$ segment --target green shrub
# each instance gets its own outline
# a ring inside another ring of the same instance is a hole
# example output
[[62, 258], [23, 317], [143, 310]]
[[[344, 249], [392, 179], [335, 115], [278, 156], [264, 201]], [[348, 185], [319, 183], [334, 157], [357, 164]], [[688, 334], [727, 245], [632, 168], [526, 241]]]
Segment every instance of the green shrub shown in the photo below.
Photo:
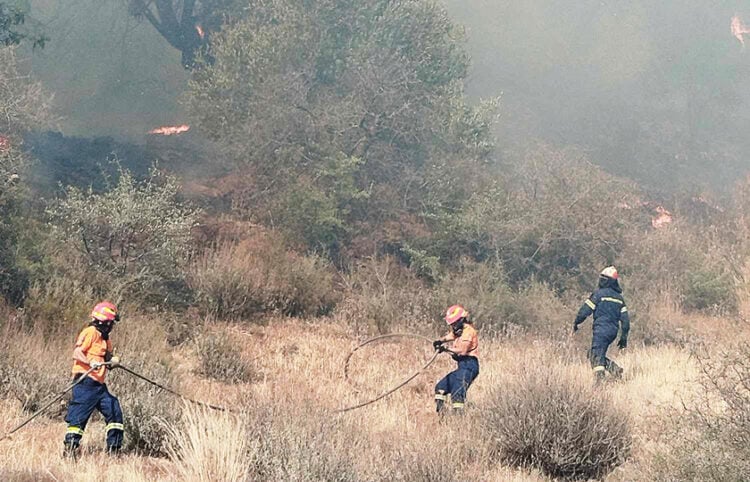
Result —
[[206, 334], [199, 339], [198, 346], [200, 365], [198, 372], [203, 376], [227, 383], [251, 382], [255, 377], [255, 373], [251, 366], [242, 356], [241, 348], [232, 343], [225, 335], [217, 334]]
[[[196, 221], [196, 212], [180, 203], [177, 197], [179, 184], [175, 178], [162, 175], [154, 169], [146, 180], [138, 182], [127, 169], [120, 168], [118, 180], [101, 193], [95, 193], [91, 187], [87, 192], [70, 186], [65, 197], [49, 204], [48, 210], [58, 241], [58, 251], [64, 249], [64, 256], [54, 256], [60, 273], [91, 287], [98, 296], [106, 296], [116, 300], [126, 296], [154, 303], [164, 303], [164, 299], [177, 298], [181, 291], [172, 289], [180, 284], [190, 250], [190, 231]], [[87, 268], [81, 271], [81, 264]]]
[[684, 298], [683, 305], [687, 310], [704, 311], [708, 310], [723, 313], [732, 313], [736, 312], [738, 304], [734, 283], [729, 274], [716, 270], [712, 270], [708, 267], [694, 269], [688, 274], [683, 294]]
[[[580, 289], [590, 283], [588, 273], [596, 273], [619, 256], [625, 245], [626, 235], [648, 225], [649, 218], [638, 210], [640, 193], [634, 184], [611, 175], [590, 163], [582, 153], [571, 149], [561, 150], [542, 145], [528, 151], [508, 165], [510, 169], [497, 179], [493, 187], [473, 194], [460, 214], [450, 217], [446, 232], [451, 237], [460, 241], [460, 245], [452, 244], [444, 254], [443, 259], [454, 259], [458, 255], [468, 255], [477, 260], [496, 260], [501, 263], [511, 284], [516, 287], [535, 279], [547, 283], [556, 290]], [[591, 213], [607, 213], [607, 236], [602, 235], [602, 217]]]
[[[508, 334], [520, 328], [546, 334], [553, 334], [567, 320], [564, 306], [551, 288], [543, 284], [530, 280], [521, 290], [511, 287], [504, 269], [497, 263], [488, 262], [480, 263], [463, 260], [459, 265], [448, 273], [437, 285], [432, 296], [432, 313], [441, 314], [448, 306], [458, 303], [465, 307], [481, 329], [487, 334]], [[440, 329], [445, 327], [439, 321]]]
[[563, 367], [549, 364], [546, 360], [526, 360], [522, 370], [496, 388], [484, 413], [486, 436], [495, 442], [495, 453], [500, 461], [514, 465], [535, 467], [552, 477], [570, 479], [586, 479], [604, 476], [627, 459], [631, 445], [630, 423], [627, 414], [614, 405], [606, 393], [595, 389], [590, 383], [576, 379]]
[[233, 320], [253, 318], [260, 314], [276, 312], [292, 316], [314, 316], [328, 313], [336, 303], [336, 295], [334, 291], [332, 270], [326, 261], [316, 256], [302, 256], [287, 250], [282, 240], [276, 234], [264, 234], [244, 241], [222, 243], [213, 250], [206, 251], [192, 266], [189, 277], [189, 283], [204, 314], [218, 319]]

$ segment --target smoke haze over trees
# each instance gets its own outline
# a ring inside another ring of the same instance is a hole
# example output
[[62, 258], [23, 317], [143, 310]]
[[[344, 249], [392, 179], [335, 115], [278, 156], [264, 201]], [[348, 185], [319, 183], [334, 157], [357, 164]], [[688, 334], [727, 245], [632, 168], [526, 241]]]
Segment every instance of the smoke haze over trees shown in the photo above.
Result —
[[[502, 121], [495, 130], [506, 161], [540, 140], [558, 146], [578, 146], [594, 161], [614, 174], [627, 176], [658, 190], [726, 188], [750, 169], [746, 154], [750, 141], [744, 134], [750, 126], [750, 87], [744, 79], [749, 72], [748, 54], [728, 29], [733, 14], [750, 12], [749, 6], [739, 1], [702, 2], [697, 0], [657, 2], [637, 1], [626, 4], [588, 0], [572, 3], [555, 0], [471, 1], [447, 0], [446, 4], [455, 21], [465, 26], [471, 63], [467, 84], [468, 92], [477, 97], [502, 96]], [[181, 67], [183, 53], [173, 47], [147, 20], [134, 2], [79, 0], [33, 0], [31, 14], [52, 40], [43, 51], [30, 56], [35, 72], [56, 95], [58, 104], [67, 119], [63, 129], [67, 134], [124, 136], [135, 139], [151, 126], [185, 121], [185, 112], [178, 103], [187, 75]], [[199, 2], [193, 23], [205, 22], [207, 30], [216, 31], [221, 18], [238, 19], [252, 9], [252, 1], [244, 8], [237, 2]], [[179, 19], [183, 1], [174, 2], [175, 18]]]

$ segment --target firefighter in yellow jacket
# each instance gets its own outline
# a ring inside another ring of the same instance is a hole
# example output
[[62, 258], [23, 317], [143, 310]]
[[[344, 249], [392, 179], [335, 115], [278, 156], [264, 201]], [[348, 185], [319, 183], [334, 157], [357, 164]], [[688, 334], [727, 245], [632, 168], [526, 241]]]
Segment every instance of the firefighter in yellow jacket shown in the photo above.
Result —
[[[448, 395], [450, 395], [453, 410], [464, 410], [466, 394], [469, 387], [479, 374], [478, 349], [478, 333], [468, 318], [469, 314], [461, 305], [454, 305], [447, 309], [445, 320], [451, 329], [445, 336], [432, 342], [436, 350], [449, 352], [458, 365], [457, 369], [447, 375], [436, 384], [435, 391], [436, 409], [439, 414], [443, 411]], [[450, 350], [443, 345], [447, 342], [453, 342]]]
[[108, 453], [112, 454], [120, 451], [123, 440], [123, 415], [118, 399], [110, 394], [105, 383], [105, 377], [109, 367], [106, 363], [116, 366], [119, 361], [113, 354], [113, 346], [109, 335], [116, 321], [120, 321], [116, 306], [109, 302], [105, 301], [96, 305], [91, 314], [92, 321], [78, 336], [73, 353], [74, 361], [72, 371], [74, 382], [93, 368], [86, 378], [73, 388], [72, 397], [65, 420], [68, 425], [64, 441], [65, 455], [72, 458], [77, 456], [81, 440], [88, 421], [94, 410], [98, 410], [104, 416], [106, 424], [106, 437]]

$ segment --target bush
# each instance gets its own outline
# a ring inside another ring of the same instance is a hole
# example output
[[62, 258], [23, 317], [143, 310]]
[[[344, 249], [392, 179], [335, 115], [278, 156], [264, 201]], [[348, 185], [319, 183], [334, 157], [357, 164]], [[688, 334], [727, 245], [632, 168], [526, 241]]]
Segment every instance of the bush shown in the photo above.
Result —
[[[565, 308], [552, 289], [545, 285], [534, 281], [529, 281], [523, 289], [513, 289], [509, 283], [504, 270], [499, 264], [490, 262], [478, 263], [465, 260], [441, 280], [434, 292], [432, 312], [436, 314], [442, 313], [446, 307], [457, 303], [462, 304], [485, 333], [496, 334], [509, 334], [521, 328], [549, 335], [562, 326], [566, 326]], [[440, 323], [440, 329], [444, 329], [444, 325]]]
[[485, 413], [487, 437], [495, 441], [495, 452], [501, 461], [515, 465], [536, 467], [549, 476], [570, 479], [584, 479], [602, 477], [627, 459], [631, 445], [630, 425], [627, 414], [616, 407], [605, 392], [598, 391], [591, 384], [574, 378], [564, 367], [554, 366], [543, 360], [526, 360], [523, 369], [501, 387], [496, 387]]
[[226, 383], [250, 382], [255, 378], [255, 374], [249, 363], [242, 358], [242, 349], [229, 341], [226, 337], [219, 334], [208, 334], [200, 338], [198, 347], [200, 362], [199, 374]]
[[691, 226], [677, 224], [673, 226], [650, 232], [645, 235], [640, 233], [627, 243], [628, 247], [622, 254], [622, 264], [627, 266], [626, 281], [630, 294], [644, 302], [664, 303], [663, 299], [653, 299], [661, 293], [668, 292], [677, 296], [673, 301], [684, 311], [707, 311], [731, 314], [737, 312], [738, 302], [733, 276], [733, 268], [729, 259], [723, 252], [725, 248], [718, 245], [723, 241], [708, 229], [698, 232]]
[[[9, 325], [4, 328], [3, 340], [0, 344], [0, 362], [2, 366], [0, 370], [0, 396], [10, 397], [19, 401], [23, 410], [30, 413], [38, 410], [47, 401], [62, 390], [70, 380], [70, 369], [72, 362], [68, 354], [72, 352], [72, 343], [69, 352], [61, 347], [48, 344], [43, 345], [38, 342], [41, 337], [38, 332], [27, 334], [14, 332], [13, 328]], [[61, 402], [59, 406], [50, 407], [47, 414], [58, 417], [65, 405]]]
[[299, 406], [298, 411], [290, 411], [277, 405], [255, 409], [253, 418], [247, 423], [247, 437], [250, 448], [250, 480], [265, 480], [347, 482], [357, 479], [348, 451], [353, 448], [355, 441], [350, 437], [341, 437], [341, 422], [330, 418], [330, 415], [317, 413], [309, 407]]
[[[125, 449], [148, 455], [166, 455], [170, 438], [168, 426], [179, 421], [181, 413], [179, 399], [148, 383], [120, 370], [114, 370], [110, 375], [110, 389], [120, 400], [125, 420]], [[170, 365], [153, 359], [145, 359], [137, 360], [127, 359], [122, 361], [134, 371], [176, 391], [180, 390], [177, 378]]]
[[673, 433], [667, 434], [672, 443], [668, 450], [658, 453], [654, 464], [658, 480], [681, 481], [735, 481], [746, 480], [750, 470], [750, 361], [750, 348], [743, 346], [718, 355], [712, 359], [704, 360], [699, 357], [703, 375], [701, 382], [703, 389], [697, 402], [686, 407], [685, 412], [678, 414], [679, 420]]
[[[65, 256], [59, 256], [59, 269], [65, 274], [95, 289], [97, 295], [117, 299], [127, 296], [161, 304], [175, 293], [174, 286], [180, 284], [190, 249], [190, 231], [195, 222], [196, 212], [180, 204], [177, 198], [178, 184], [175, 178], [161, 175], [154, 169], [145, 181], [137, 182], [128, 170], [120, 168], [118, 181], [99, 195], [90, 188], [87, 192], [70, 186], [64, 198], [49, 206], [48, 211], [58, 238], [64, 241]], [[86, 266], [85, 270], [76, 269], [82, 264]]]
[[374, 257], [363, 260], [348, 274], [343, 275], [344, 299], [336, 308], [335, 317], [355, 329], [367, 332], [373, 329], [380, 333], [388, 333], [395, 324], [401, 330], [407, 325], [428, 325], [435, 315], [431, 310], [430, 294], [424, 283], [417, 278], [413, 271], [403, 266], [392, 256], [384, 256], [379, 258]]
[[199, 257], [190, 270], [189, 285], [193, 289], [202, 312], [209, 316], [225, 320], [234, 320], [250, 318], [263, 313], [277, 312], [291, 316], [314, 316], [326, 314], [331, 311], [336, 302], [333, 284], [333, 273], [326, 261], [316, 256], [302, 256], [287, 250], [282, 240], [276, 234], [262, 234], [250, 239], [234, 242], [226, 241]]
[[[640, 192], [632, 183], [608, 174], [588, 161], [582, 153], [571, 150], [557, 150], [541, 145], [509, 166], [511, 170], [498, 180], [493, 188], [474, 193], [462, 212], [449, 218], [447, 233], [462, 244], [450, 246], [443, 257], [449, 259], [462, 252], [478, 260], [497, 260], [501, 262], [512, 285], [517, 286], [534, 279], [548, 283], [557, 290], [578, 289], [590, 282], [587, 273], [595, 273], [618, 257], [623, 248], [627, 233], [648, 225], [649, 218], [638, 210]], [[607, 236], [602, 236], [602, 218], [591, 213], [607, 213]]]
[[93, 288], [73, 278], [69, 278], [56, 273], [50, 273], [45, 280], [37, 280], [31, 285], [24, 302], [24, 319], [26, 328], [40, 330], [44, 339], [56, 336], [68, 336], [77, 329], [80, 329], [82, 322], [88, 318], [92, 308], [97, 301]]

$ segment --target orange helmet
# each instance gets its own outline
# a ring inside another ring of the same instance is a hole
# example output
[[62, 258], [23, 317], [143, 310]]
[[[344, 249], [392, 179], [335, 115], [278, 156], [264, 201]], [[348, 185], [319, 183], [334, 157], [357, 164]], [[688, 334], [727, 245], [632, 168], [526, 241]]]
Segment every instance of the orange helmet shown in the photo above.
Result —
[[449, 307], [446, 313], [445, 317], [445, 321], [450, 325], [454, 324], [460, 319], [468, 317], [469, 313], [460, 305], [454, 305]]
[[613, 266], [609, 266], [604, 269], [600, 274], [600, 276], [602, 276], [613, 279], [618, 280], [619, 276], [617, 269]]
[[108, 301], [102, 301], [96, 305], [92, 311], [91, 316], [94, 320], [101, 321], [111, 321], [109, 322], [119, 321], [119, 317], [116, 306], [112, 303]]

